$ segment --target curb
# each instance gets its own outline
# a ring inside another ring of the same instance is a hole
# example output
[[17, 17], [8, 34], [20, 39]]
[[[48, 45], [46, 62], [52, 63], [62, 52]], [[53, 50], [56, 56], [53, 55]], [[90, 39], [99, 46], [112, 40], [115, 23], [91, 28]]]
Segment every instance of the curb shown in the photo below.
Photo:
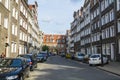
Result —
[[97, 67], [98, 69], [111, 73], [115, 75], [120, 76], [120, 74], [114, 72], [104, 69], [103, 69], [99, 67]]

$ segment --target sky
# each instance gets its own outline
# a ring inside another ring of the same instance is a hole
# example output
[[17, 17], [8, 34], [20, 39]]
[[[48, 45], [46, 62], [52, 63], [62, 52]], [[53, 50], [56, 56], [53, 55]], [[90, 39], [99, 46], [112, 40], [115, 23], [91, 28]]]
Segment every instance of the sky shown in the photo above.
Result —
[[68, 31], [70, 28], [70, 24], [74, 19], [73, 20], [73, 15], [74, 11], [76, 11], [82, 7], [80, 6], [83, 6], [85, 0], [28, 0], [29, 2], [29, 4], [34, 4], [35, 1], [37, 1], [38, 5], [38, 19], [40, 30], [41, 30], [46, 34], [65, 34], [67, 29]]

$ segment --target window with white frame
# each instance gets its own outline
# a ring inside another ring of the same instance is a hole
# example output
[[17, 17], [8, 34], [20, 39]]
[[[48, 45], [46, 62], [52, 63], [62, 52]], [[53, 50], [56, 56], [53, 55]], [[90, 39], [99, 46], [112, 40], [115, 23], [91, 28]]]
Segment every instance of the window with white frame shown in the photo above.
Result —
[[99, 15], [99, 6], [97, 9], [97, 15]]
[[22, 40], [22, 31], [20, 31], [20, 40]]
[[120, 38], [118, 44], [119, 42], [119, 55], [120, 53]]
[[12, 11], [12, 16], [15, 17], [15, 8], [13, 8]]
[[114, 13], [113, 8], [110, 12], [110, 20], [111, 22], [114, 18]]
[[22, 18], [20, 18], [20, 24], [22, 27], [23, 22]]
[[11, 52], [14, 52], [14, 43], [12, 41], [11, 46]]
[[17, 52], [17, 46], [16, 42], [12, 42], [11, 45], [11, 52], [13, 53]]
[[113, 3], [115, 0], [109, 0], [109, 4]]
[[105, 5], [104, 0], [101, 2], [101, 11], [103, 11], [105, 7]]
[[15, 26], [16, 25], [12, 24], [12, 33], [14, 36], [15, 32], [14, 34], [15, 30]]
[[5, 6], [8, 10], [9, 4], [9, 0], [5, 0]]
[[105, 0], [105, 8], [107, 8], [109, 4], [109, 0]]
[[109, 18], [108, 13], [106, 13], [105, 18], [105, 22], [108, 23]]
[[15, 14], [15, 18], [18, 19], [18, 11], [16, 11]]
[[14, 52], [17, 52], [17, 45], [18, 44], [14, 43]]
[[0, 24], [1, 26], [1, 22], [2, 16], [0, 12], [0, 14]]
[[17, 25], [15, 28], [15, 34], [17, 37]]
[[8, 28], [8, 18], [4, 18], [4, 27], [7, 28]]
[[105, 32], [106, 31], [102, 30], [102, 39], [105, 39]]
[[118, 19], [118, 27], [117, 25], [118, 29], [118, 32], [120, 32], [120, 21]]
[[110, 29], [110, 37], [111, 37], [115, 36], [115, 30], [114, 26], [111, 26]]
[[15, 1], [18, 5], [18, 1], [20, 0], [15, 0]]
[[120, 10], [120, 0], [117, 0], [117, 10]]
[[23, 12], [23, 6], [21, 2], [20, 7], [20, 11]]

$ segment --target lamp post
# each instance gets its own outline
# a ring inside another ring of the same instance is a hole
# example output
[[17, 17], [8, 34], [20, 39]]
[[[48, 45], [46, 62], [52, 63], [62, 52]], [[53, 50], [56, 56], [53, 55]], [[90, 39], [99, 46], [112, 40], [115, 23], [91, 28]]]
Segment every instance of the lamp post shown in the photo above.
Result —
[[100, 0], [98, 1], [99, 5], [99, 13], [100, 11], [99, 15], [99, 19], [100, 31], [100, 47], [101, 59], [101, 66], [103, 66], [103, 59], [102, 46], [102, 29], [101, 16], [101, 5]]

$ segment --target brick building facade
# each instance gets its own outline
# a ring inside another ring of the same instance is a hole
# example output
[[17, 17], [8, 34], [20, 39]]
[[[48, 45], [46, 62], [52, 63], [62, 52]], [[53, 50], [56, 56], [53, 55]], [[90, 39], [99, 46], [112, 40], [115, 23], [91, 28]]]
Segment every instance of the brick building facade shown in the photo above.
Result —
[[63, 52], [65, 53], [66, 48], [65, 44], [66, 46], [65, 41], [65, 35], [61, 35], [53, 34], [54, 35], [50, 34], [45, 34], [43, 40], [43, 45], [45, 45], [49, 46], [50, 51], [52, 52], [56, 51], [54, 50], [57, 49], [58, 53]]

